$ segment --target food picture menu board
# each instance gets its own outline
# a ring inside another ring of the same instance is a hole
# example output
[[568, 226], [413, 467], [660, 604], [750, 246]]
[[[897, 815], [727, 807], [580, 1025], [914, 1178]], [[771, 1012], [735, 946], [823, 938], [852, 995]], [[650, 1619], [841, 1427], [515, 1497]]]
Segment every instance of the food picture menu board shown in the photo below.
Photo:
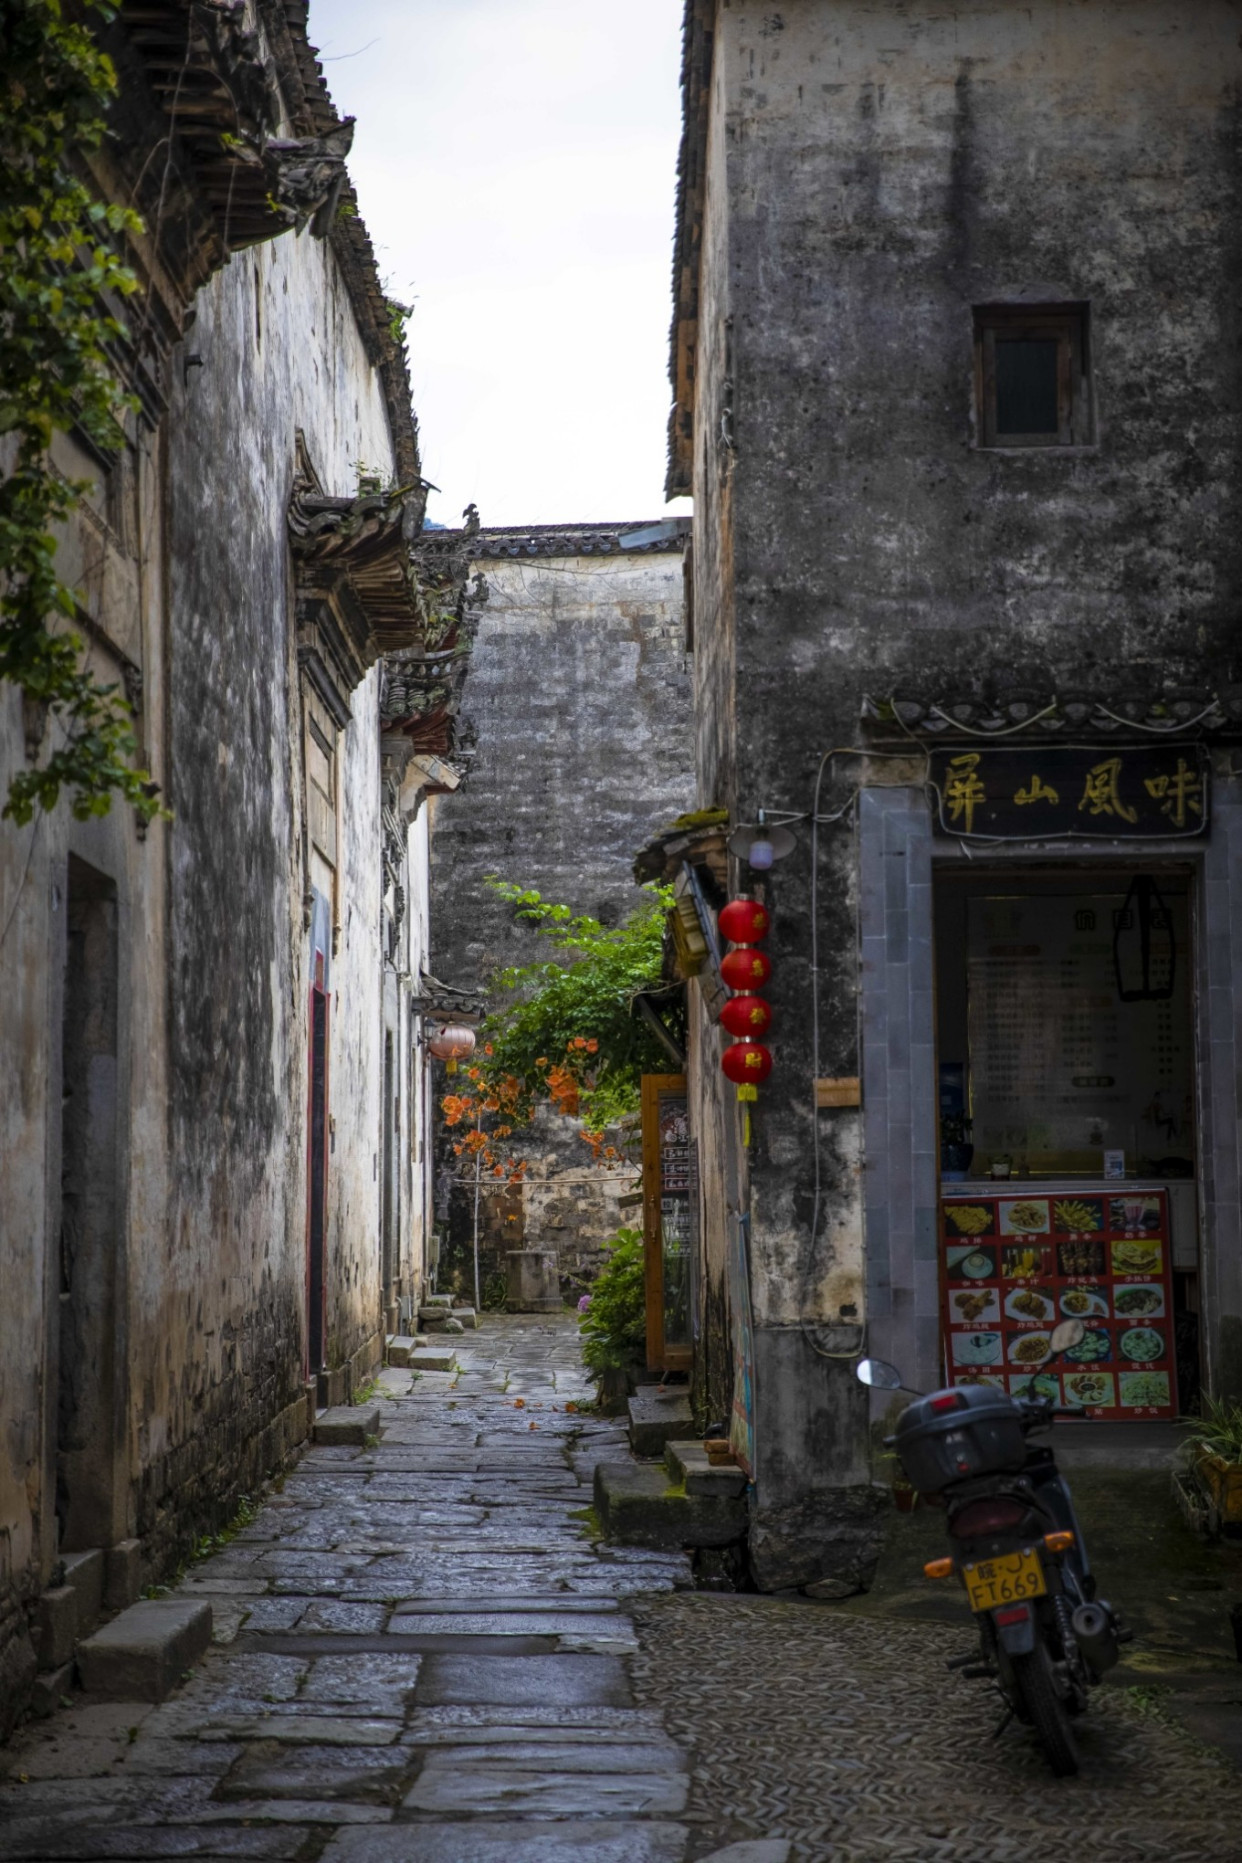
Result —
[[[1013, 1195], [947, 1196], [941, 1200], [941, 1252], [948, 1374], [954, 1384], [986, 1383], [1021, 1395], [1035, 1376], [1035, 1391], [1091, 1418], [1113, 1420], [1168, 1418], [1177, 1413], [1167, 1194], [1159, 1190], [1132, 1191], [1120, 1186]], [[1081, 1344], [1050, 1364], [1050, 1332], [1062, 1318], [1081, 1318], [1087, 1330]]]

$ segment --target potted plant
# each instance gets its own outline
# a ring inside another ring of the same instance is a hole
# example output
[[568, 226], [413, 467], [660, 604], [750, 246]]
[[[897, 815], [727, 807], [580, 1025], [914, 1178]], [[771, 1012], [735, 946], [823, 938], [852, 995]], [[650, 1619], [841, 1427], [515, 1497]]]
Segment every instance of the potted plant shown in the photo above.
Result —
[[1242, 1537], [1242, 1405], [1218, 1398], [1204, 1397], [1202, 1405], [1202, 1415], [1187, 1441], [1186, 1447], [1191, 1467], [1198, 1482], [1210, 1500], [1214, 1523], [1229, 1537]]
[[626, 1399], [646, 1361], [644, 1246], [642, 1231], [622, 1227], [605, 1247], [608, 1252], [606, 1264], [590, 1290], [578, 1303], [583, 1360], [597, 1383], [601, 1408], [606, 1411], [623, 1408]]
[[967, 1177], [974, 1155], [971, 1120], [963, 1113], [942, 1114], [940, 1127], [941, 1141], [941, 1178], [948, 1181], [961, 1181]]

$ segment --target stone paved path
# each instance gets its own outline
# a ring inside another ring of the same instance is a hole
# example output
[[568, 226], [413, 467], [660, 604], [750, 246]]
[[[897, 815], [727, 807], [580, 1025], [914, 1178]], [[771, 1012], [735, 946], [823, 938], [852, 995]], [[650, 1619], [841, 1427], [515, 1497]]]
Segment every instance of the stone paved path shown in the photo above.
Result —
[[621, 1427], [576, 1413], [585, 1391], [572, 1321], [490, 1319], [460, 1345], [461, 1375], [383, 1374], [382, 1438], [374, 1449], [315, 1448], [228, 1549], [193, 1568], [181, 1589], [212, 1600], [219, 1641], [185, 1686], [165, 1705], [82, 1704], [28, 1730], [0, 1758], [0, 1858], [33, 1860], [278, 1859], [314, 1863], [703, 1863], [724, 1844], [739, 1863], [1021, 1863], [1041, 1855], [1090, 1857], [1093, 1863], [1242, 1863], [1242, 1778], [1131, 1691], [1099, 1690], [1084, 1728], [1082, 1777], [1057, 1784], [1020, 1728], [992, 1742], [996, 1714], [986, 1689], [945, 1676], [944, 1657], [965, 1647], [965, 1630], [849, 1615], [804, 1601], [693, 1593], [685, 1559], [595, 1546], [583, 1529], [594, 1461], [623, 1452]]
[[657, 1710], [634, 1707], [624, 1660], [636, 1645], [622, 1599], [690, 1584], [684, 1558], [594, 1546], [584, 1517], [595, 1459], [624, 1442], [619, 1426], [576, 1415], [573, 1402], [588, 1395], [572, 1321], [491, 1318], [459, 1344], [460, 1375], [384, 1372], [381, 1440], [373, 1449], [314, 1448], [228, 1549], [195, 1566], [180, 1589], [212, 1600], [218, 1642], [186, 1686], [164, 1705], [80, 1705], [28, 1730], [3, 1757], [8, 1779], [0, 1790], [0, 1856], [10, 1859], [280, 1858], [335, 1863], [530, 1863], [572, 1858], [588, 1863], [679, 1863], [685, 1852], [686, 1763]]

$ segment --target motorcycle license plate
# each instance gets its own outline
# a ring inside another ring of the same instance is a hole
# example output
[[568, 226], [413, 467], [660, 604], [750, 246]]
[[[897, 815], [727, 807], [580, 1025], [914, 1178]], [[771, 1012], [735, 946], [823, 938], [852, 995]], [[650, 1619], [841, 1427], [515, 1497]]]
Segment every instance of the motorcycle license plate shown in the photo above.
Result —
[[981, 1612], [1044, 1595], [1047, 1589], [1041, 1558], [1035, 1549], [1027, 1549], [1020, 1552], [962, 1565], [962, 1574], [972, 1611]]

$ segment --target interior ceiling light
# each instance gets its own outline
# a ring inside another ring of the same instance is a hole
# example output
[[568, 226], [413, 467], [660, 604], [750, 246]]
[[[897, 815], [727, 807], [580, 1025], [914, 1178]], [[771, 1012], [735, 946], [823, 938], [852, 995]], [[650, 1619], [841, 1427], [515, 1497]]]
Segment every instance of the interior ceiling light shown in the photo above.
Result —
[[789, 829], [766, 821], [765, 810], [758, 811], [758, 824], [739, 825], [728, 838], [727, 846], [730, 852], [747, 863], [754, 871], [766, 871], [777, 861], [786, 857], [797, 845], [795, 836]]

